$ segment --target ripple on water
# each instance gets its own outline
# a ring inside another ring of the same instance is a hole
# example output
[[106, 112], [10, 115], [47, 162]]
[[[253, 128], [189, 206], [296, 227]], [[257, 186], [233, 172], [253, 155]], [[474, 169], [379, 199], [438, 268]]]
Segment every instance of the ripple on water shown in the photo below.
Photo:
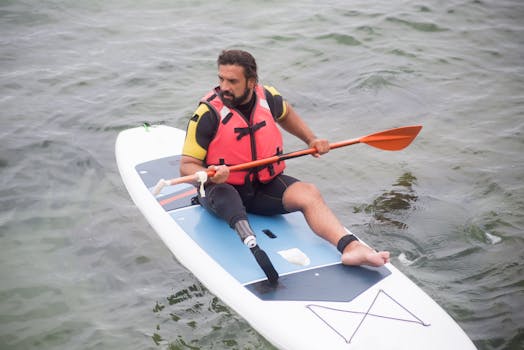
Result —
[[[246, 324], [230, 309], [217, 298], [209, 293], [207, 289], [199, 283], [195, 283], [184, 288], [179, 289], [164, 299], [156, 302], [152, 309], [158, 322], [150, 334], [153, 344], [167, 346], [171, 348], [193, 348], [197, 349], [216, 348], [232, 349], [247, 348], [255, 348], [274, 349], [271, 345]], [[249, 334], [249, 337], [238, 337], [238, 334]]]

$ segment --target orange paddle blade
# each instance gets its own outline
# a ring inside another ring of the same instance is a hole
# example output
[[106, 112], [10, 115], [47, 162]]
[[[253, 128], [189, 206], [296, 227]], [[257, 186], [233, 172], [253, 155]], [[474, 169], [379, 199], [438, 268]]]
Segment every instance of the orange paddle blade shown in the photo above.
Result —
[[365, 143], [373, 147], [385, 150], [395, 151], [404, 149], [406, 147], [412, 142], [421, 130], [422, 126], [418, 125], [419, 126], [411, 126], [401, 127], [380, 132], [365, 136], [359, 139], [361, 143]]

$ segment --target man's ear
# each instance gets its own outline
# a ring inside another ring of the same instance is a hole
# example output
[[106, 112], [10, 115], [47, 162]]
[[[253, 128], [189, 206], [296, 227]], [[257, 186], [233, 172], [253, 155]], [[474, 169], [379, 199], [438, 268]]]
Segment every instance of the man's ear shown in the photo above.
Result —
[[254, 88], [256, 85], [256, 79], [254, 78], [249, 78], [247, 82], [247, 85], [249, 89], [254, 89]]

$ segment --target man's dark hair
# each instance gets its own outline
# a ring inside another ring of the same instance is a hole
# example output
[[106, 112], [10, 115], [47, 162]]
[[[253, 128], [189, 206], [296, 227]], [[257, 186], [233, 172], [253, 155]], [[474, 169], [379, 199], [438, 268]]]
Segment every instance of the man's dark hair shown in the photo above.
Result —
[[238, 65], [244, 67], [244, 72], [246, 79], [255, 78], [255, 81], [258, 82], [257, 67], [256, 61], [253, 56], [249, 53], [245, 51], [241, 50], [223, 50], [219, 56], [217, 60], [217, 65]]

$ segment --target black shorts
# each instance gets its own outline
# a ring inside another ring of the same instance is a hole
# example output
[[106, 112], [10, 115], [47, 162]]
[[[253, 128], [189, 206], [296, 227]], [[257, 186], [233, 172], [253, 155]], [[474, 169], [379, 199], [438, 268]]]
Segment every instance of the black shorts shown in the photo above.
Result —
[[255, 182], [254, 184], [248, 184], [241, 186], [234, 186], [240, 195], [247, 211], [248, 212], [261, 215], [272, 215], [288, 213], [288, 211], [284, 208], [282, 199], [285, 191], [288, 187], [299, 180], [287, 175], [281, 174], [268, 183]]
[[239, 186], [234, 186], [226, 183], [222, 184], [207, 183], [205, 186], [206, 197], [197, 196], [201, 205], [228, 222], [232, 228], [238, 220], [247, 219], [247, 212], [266, 216], [289, 213], [284, 207], [282, 199], [285, 191], [288, 187], [299, 180], [290, 176], [280, 174], [270, 182], [265, 184], [259, 182], [251, 183]]

